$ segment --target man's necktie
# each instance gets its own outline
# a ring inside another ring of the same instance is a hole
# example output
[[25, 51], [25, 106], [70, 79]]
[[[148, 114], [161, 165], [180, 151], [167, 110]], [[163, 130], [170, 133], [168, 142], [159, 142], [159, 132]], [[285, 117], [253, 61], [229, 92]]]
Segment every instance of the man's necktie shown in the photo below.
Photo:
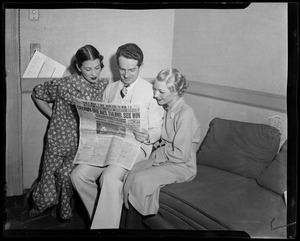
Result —
[[122, 97], [123, 99], [127, 93], [127, 88], [130, 86], [128, 85], [125, 86], [124, 84], [124, 86], [120, 92], [120, 93]]

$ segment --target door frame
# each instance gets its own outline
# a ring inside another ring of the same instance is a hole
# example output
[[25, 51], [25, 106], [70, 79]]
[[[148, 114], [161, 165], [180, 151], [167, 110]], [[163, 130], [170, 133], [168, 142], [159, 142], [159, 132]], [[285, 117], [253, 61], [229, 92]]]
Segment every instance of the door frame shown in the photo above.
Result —
[[19, 52], [20, 54], [19, 29], [19, 9], [5, 9], [5, 47], [4, 51], [5, 55], [5, 71], [6, 93], [6, 145], [5, 149], [6, 153], [5, 172], [5, 186], [6, 196], [20, 195], [23, 194], [23, 183], [22, 138], [22, 107], [21, 92], [20, 59]]

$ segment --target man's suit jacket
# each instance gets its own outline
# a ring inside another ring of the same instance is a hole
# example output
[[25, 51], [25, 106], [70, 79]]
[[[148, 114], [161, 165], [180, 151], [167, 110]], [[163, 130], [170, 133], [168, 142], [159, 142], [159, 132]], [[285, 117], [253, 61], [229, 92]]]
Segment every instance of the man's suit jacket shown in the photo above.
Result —
[[103, 96], [103, 102], [118, 104], [124, 103], [126, 104], [130, 103], [135, 105], [135, 103], [140, 104], [140, 109], [141, 113], [140, 120], [141, 120], [140, 127], [145, 129], [149, 131], [150, 142], [146, 144], [142, 143], [141, 147], [145, 152], [146, 158], [150, 158], [149, 157], [152, 151], [153, 143], [160, 139], [164, 113], [164, 109], [158, 105], [156, 100], [153, 97], [153, 93], [152, 84], [145, 80], [139, 77], [135, 84], [126, 96], [122, 99], [120, 92], [123, 87], [123, 84], [121, 80], [115, 82], [108, 85], [105, 90]]

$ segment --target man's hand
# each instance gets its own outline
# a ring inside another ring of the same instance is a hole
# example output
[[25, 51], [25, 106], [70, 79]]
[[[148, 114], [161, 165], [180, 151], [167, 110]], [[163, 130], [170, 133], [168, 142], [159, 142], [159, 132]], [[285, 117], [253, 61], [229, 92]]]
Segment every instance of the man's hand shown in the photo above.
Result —
[[138, 129], [133, 130], [133, 133], [136, 139], [137, 140], [142, 143], [149, 143], [149, 134], [148, 130], [147, 130], [143, 128], [140, 130], [136, 130]]

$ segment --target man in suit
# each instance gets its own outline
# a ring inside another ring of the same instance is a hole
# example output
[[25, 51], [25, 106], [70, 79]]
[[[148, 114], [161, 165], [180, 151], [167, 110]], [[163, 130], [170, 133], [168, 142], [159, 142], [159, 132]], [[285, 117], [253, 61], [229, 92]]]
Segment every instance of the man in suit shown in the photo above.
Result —
[[[109, 84], [105, 90], [103, 96], [103, 102], [117, 104], [126, 103], [136, 103], [140, 104], [140, 123], [141, 129], [133, 132], [135, 139], [142, 143], [136, 162], [148, 159], [151, 153], [154, 143], [160, 138], [164, 111], [162, 107], [158, 105], [153, 96], [152, 84], [138, 76], [143, 62], [143, 52], [135, 43], [128, 43], [119, 47], [116, 53], [117, 61], [121, 78], [119, 81]], [[122, 190], [125, 176], [128, 170], [115, 165], [111, 165], [104, 167], [97, 167], [84, 164], [80, 164], [75, 168], [71, 174], [71, 179], [74, 187], [79, 194], [87, 210], [92, 221], [91, 229], [104, 229], [119, 228], [123, 201]], [[98, 187], [96, 181], [100, 176], [100, 194], [98, 199]]]

